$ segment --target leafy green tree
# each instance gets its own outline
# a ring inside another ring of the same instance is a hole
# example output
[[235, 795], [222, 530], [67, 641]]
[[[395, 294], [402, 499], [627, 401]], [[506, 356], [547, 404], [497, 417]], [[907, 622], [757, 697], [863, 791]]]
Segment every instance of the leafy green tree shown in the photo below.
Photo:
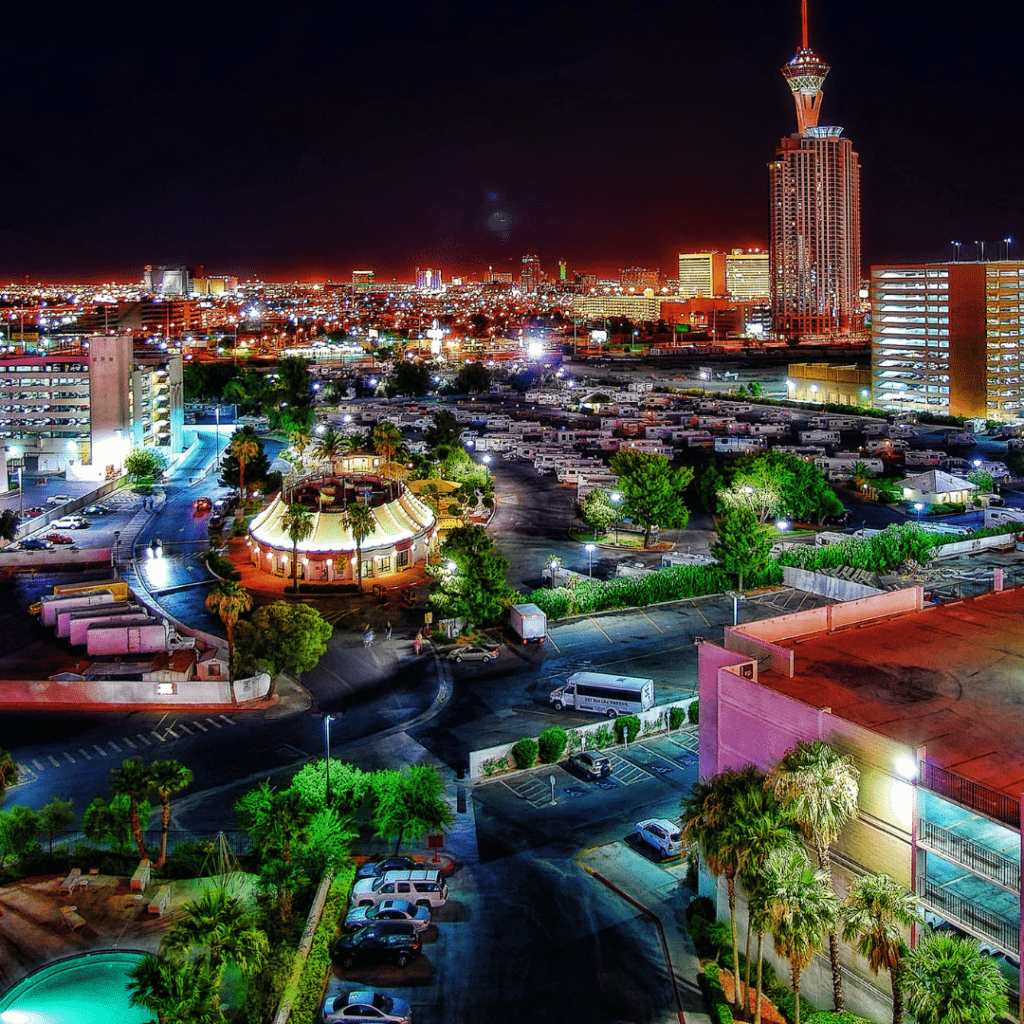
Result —
[[756, 381], [752, 381], [749, 385], [748, 389], [751, 396], [756, 398], [762, 396], [763, 392], [763, 388], [760, 382]]
[[156, 1024], [222, 1024], [224, 1015], [214, 1006], [211, 980], [203, 965], [197, 965], [197, 969], [190, 969], [161, 957], [148, 956], [130, 969], [127, 985], [131, 1006], [141, 1006], [155, 1016]]
[[293, 419], [303, 423], [307, 421], [313, 397], [313, 393], [309, 371], [310, 362], [300, 356], [286, 356], [279, 361], [277, 369], [278, 384], [281, 395], [281, 400], [285, 401]]
[[924, 921], [917, 909], [916, 897], [886, 874], [870, 874], [856, 879], [851, 885], [843, 905], [843, 937], [845, 941], [853, 943], [858, 952], [867, 959], [869, 966], [875, 975], [883, 968], [889, 973], [893, 995], [893, 1024], [901, 1024], [902, 1012], [902, 996], [900, 982], [900, 966], [908, 948], [902, 931]]
[[[364, 803], [372, 791], [372, 775], [348, 763], [335, 759], [330, 760], [330, 784], [331, 806], [344, 814], [352, 814]], [[323, 807], [327, 792], [326, 761], [320, 760], [307, 765], [292, 778], [292, 788], [299, 790], [311, 806]]]
[[281, 520], [282, 527], [291, 540], [293, 546], [292, 569], [292, 584], [293, 590], [297, 590], [297, 569], [298, 565], [297, 548], [299, 543], [308, 539], [314, 533], [314, 512], [308, 507], [300, 503], [293, 503], [288, 506]]
[[17, 783], [19, 775], [17, 764], [10, 752], [0, 747], [0, 801], [4, 796], [7, 789]]
[[738, 575], [738, 590], [742, 592], [745, 575], [752, 574], [764, 569], [768, 564], [772, 541], [765, 529], [758, 522], [753, 512], [746, 508], [735, 507], [728, 510], [716, 523], [716, 540], [712, 542], [710, 550], [723, 570]]
[[333, 464], [345, 451], [345, 437], [333, 427], [329, 426], [324, 432], [316, 437], [313, 443], [313, 452], [315, 457], [319, 462]]
[[455, 392], [462, 394], [483, 392], [489, 389], [492, 377], [489, 369], [478, 360], [462, 364], [457, 374], [454, 383]]
[[[243, 478], [248, 480], [249, 490], [259, 487], [266, 488], [276, 480], [277, 475], [270, 472], [270, 461], [267, 455], [262, 441], [251, 426], [243, 426], [234, 431], [231, 442], [225, 449], [220, 464], [220, 485], [227, 487], [235, 487]], [[236, 446], [243, 449], [246, 454], [244, 468], [236, 452]], [[245, 496], [244, 491], [240, 489], [240, 493], [244, 501]], [[255, 445], [255, 455], [250, 454]]]
[[205, 892], [199, 899], [185, 903], [182, 908], [184, 915], [165, 936], [159, 951], [175, 963], [188, 964], [203, 958], [208, 968], [212, 992], [211, 1000], [215, 1012], [220, 1013], [220, 992], [224, 969], [229, 962], [234, 964], [244, 976], [251, 975], [262, 967], [268, 952], [266, 935], [252, 926], [242, 902], [222, 889]]
[[150, 448], [133, 448], [124, 458], [124, 469], [129, 479], [136, 482], [153, 479], [161, 475], [166, 468], [166, 460], [160, 452]]
[[193, 780], [193, 772], [176, 760], [153, 761], [148, 767], [148, 778], [150, 787], [157, 793], [161, 806], [161, 841], [159, 857], [156, 864], [157, 869], [163, 867], [166, 860], [166, 851], [170, 817], [170, 797], [175, 793], [187, 787]]
[[224, 396], [225, 386], [239, 374], [239, 368], [231, 363], [190, 361], [183, 366], [183, 394], [186, 401], [198, 400], [203, 401]]
[[967, 479], [978, 486], [980, 493], [992, 493], [995, 485], [992, 474], [984, 470], [978, 469], [968, 474]]
[[936, 933], [908, 952], [901, 962], [900, 981], [907, 1008], [920, 1024], [990, 1024], [1008, 1015], [1008, 1005], [1006, 984], [994, 959], [981, 952], [977, 940]]
[[820, 522], [843, 511], [843, 507], [819, 468], [790, 454], [767, 453], [741, 462], [736, 468], [730, 488], [720, 493], [720, 500], [729, 507], [744, 506], [755, 512], [762, 523], [786, 514], [799, 522]]
[[[105, 844], [119, 852], [129, 852], [133, 841], [132, 816], [128, 795], [118, 793], [108, 802], [101, 797], [95, 798], [83, 814], [82, 825], [83, 832], [88, 842]], [[150, 809], [150, 803], [144, 800], [137, 803], [137, 817], [141, 820], [148, 820]]]
[[74, 813], [71, 801], [65, 801], [55, 797], [45, 805], [40, 813], [41, 823], [41, 830], [48, 836], [48, 849], [52, 854], [54, 838], [58, 833], [70, 830], [74, 822]]
[[766, 884], [768, 888], [775, 952], [790, 962], [795, 1000], [795, 1024], [800, 1024], [800, 973], [822, 947], [825, 933], [834, 933], [839, 919], [839, 901], [825, 872], [810, 865], [802, 849], [794, 851], [775, 851], [769, 857], [765, 868]]
[[308, 428], [299, 428], [292, 431], [289, 435], [289, 444], [301, 463], [305, 454], [309, 449], [311, 444], [312, 434]]
[[345, 509], [342, 516], [344, 524], [352, 536], [356, 552], [356, 569], [355, 573], [359, 590], [362, 591], [363, 570], [362, 547], [363, 542], [374, 534], [376, 526], [376, 521], [370, 506], [363, 504], [354, 503], [348, 505]]
[[140, 859], [148, 859], [148, 854], [143, 836], [139, 811], [141, 803], [145, 802], [150, 788], [150, 771], [140, 758], [133, 758], [123, 762], [119, 768], [111, 769], [111, 790], [116, 795], [124, 796], [128, 801], [130, 829], [138, 850]]
[[9, 857], [17, 860], [23, 857], [33, 848], [38, 848], [36, 841], [42, 829], [42, 821], [39, 815], [26, 806], [15, 805], [7, 812], [0, 811], [0, 871], [4, 868]]
[[15, 540], [19, 528], [20, 518], [18, 513], [12, 509], [5, 509], [0, 512], [0, 539], [7, 542]]
[[233, 438], [227, 450], [233, 455], [239, 466], [239, 493], [243, 502], [247, 500], [247, 495], [244, 484], [246, 465], [257, 458], [259, 454], [258, 442], [246, 434], [239, 432]]
[[430, 449], [435, 452], [442, 447], [450, 447], [459, 445], [461, 428], [454, 414], [448, 410], [441, 410], [433, 417], [433, 425], [426, 430], [424, 437], [425, 442]]
[[598, 530], [604, 531], [609, 525], [617, 519], [619, 514], [618, 510], [611, 502], [605, 491], [599, 488], [595, 488], [587, 494], [577, 506], [578, 515], [594, 532], [594, 538], [597, 539]]
[[396, 363], [387, 381], [386, 388], [389, 396], [401, 395], [420, 397], [427, 395], [431, 388], [432, 380], [430, 370], [423, 362], [403, 359]]
[[623, 497], [623, 515], [630, 517], [644, 528], [644, 548], [648, 547], [653, 526], [684, 529], [689, 521], [689, 512], [683, 501], [683, 496], [693, 477], [693, 470], [689, 467], [673, 468], [665, 456], [628, 450], [619, 450], [611, 460], [609, 469], [619, 477], [619, 489]]
[[[839, 753], [824, 742], [818, 741], [813, 743], [801, 742], [787, 753], [771, 774], [770, 783], [776, 796], [790, 812], [806, 836], [814, 845], [819, 865], [832, 885], [831, 847], [847, 822], [856, 817], [858, 812], [859, 772], [851, 756]], [[843, 1009], [842, 979], [836, 930], [833, 926], [829, 931], [829, 948], [834, 994], [834, 1009], [840, 1013]]]
[[443, 796], [444, 784], [439, 772], [430, 765], [406, 766], [399, 771], [390, 770], [377, 773], [374, 778], [375, 807], [373, 813], [373, 823], [379, 836], [383, 838], [396, 837], [395, 854], [399, 851], [403, 838], [415, 838], [438, 831], [452, 824], [455, 818]]
[[429, 600], [444, 616], [464, 619], [467, 624], [478, 625], [497, 621], [514, 594], [503, 576], [511, 563], [496, 552], [492, 538], [481, 525], [469, 525], [451, 531], [439, 549], [440, 564], [425, 567], [432, 580]]
[[240, 615], [252, 608], [252, 598], [248, 591], [237, 582], [225, 580], [220, 580], [208, 594], [205, 600], [205, 609], [220, 618], [225, 627], [229, 648], [229, 679], [232, 703], [235, 701], [233, 685], [234, 679], [234, 629]]
[[241, 619], [235, 627], [238, 671], [244, 675], [251, 675], [259, 671], [266, 671], [274, 678], [284, 671], [297, 678], [314, 668], [326, 651], [327, 643], [332, 633], [332, 627], [315, 607], [281, 601], [259, 607], [247, 619]]

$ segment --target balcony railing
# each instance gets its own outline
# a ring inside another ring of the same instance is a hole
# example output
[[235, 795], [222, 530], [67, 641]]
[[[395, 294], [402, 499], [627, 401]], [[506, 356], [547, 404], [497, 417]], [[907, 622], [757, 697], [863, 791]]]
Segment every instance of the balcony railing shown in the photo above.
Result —
[[1019, 864], [977, 843], [957, 835], [923, 818], [919, 822], [918, 840], [923, 847], [931, 849], [977, 874], [987, 878], [1016, 893], [1020, 890], [1020, 868]]
[[932, 792], [949, 798], [966, 807], [980, 812], [991, 818], [1009, 825], [1019, 830], [1021, 822], [1019, 801], [975, 782], [962, 777], [925, 761], [921, 767], [921, 785]]
[[1017, 950], [1019, 939], [1019, 922], [1009, 920], [980, 906], [974, 902], [959, 896], [932, 882], [922, 874], [918, 878], [917, 895], [931, 910], [952, 923], [963, 925], [967, 930], [986, 937], [1007, 950]]

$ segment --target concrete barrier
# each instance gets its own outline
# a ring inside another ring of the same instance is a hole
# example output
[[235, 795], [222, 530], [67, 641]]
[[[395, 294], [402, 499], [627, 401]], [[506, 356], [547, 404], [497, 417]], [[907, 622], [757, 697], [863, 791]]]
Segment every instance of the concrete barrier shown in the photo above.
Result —
[[1011, 547], [1015, 545], [1015, 533], [1007, 533], [1007, 534], [977, 538], [971, 538], [966, 540], [945, 544], [935, 549], [934, 557], [938, 559], [1000, 547]]
[[884, 593], [881, 589], [842, 579], [823, 573], [787, 566], [783, 566], [783, 583], [796, 589], [826, 597], [838, 601], [854, 600]]

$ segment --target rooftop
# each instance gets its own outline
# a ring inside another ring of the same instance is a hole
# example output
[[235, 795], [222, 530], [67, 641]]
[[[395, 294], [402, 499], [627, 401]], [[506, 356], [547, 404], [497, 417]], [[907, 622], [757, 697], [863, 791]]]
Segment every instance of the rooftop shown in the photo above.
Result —
[[771, 670], [759, 672], [758, 682], [817, 708], [831, 707], [833, 714], [912, 746], [925, 746], [927, 761], [1019, 801], [1024, 785], [1024, 588], [939, 606], [829, 632], [822, 630], [803, 636], [794, 635], [792, 623], [773, 643], [794, 652], [794, 677]]

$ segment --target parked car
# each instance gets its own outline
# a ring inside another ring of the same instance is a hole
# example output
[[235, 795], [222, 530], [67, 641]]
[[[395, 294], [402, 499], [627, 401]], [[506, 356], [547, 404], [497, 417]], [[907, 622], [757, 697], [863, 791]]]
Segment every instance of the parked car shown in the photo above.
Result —
[[321, 1021], [325, 1024], [346, 1024], [346, 1022], [375, 1022], [375, 1024], [411, 1024], [412, 1018], [411, 1008], [408, 1002], [388, 995], [367, 990], [359, 990], [346, 995], [328, 996], [322, 1008]]
[[610, 776], [612, 772], [611, 762], [606, 756], [594, 751], [584, 751], [570, 756], [569, 761], [570, 768], [589, 780], [604, 778]]
[[33, 506], [24, 511], [24, 519], [34, 518], [45, 514], [47, 510], [44, 506]]
[[70, 496], [63, 494], [56, 494], [47, 498], [46, 503], [49, 506], [55, 506], [60, 505], [72, 500]]
[[380, 861], [366, 862], [357, 869], [356, 880], [371, 877], [377, 877], [389, 870], [413, 870], [420, 866], [414, 860], [404, 857], [396, 856]]
[[330, 952], [332, 962], [344, 968], [349, 968], [361, 963], [392, 962], [403, 968], [421, 953], [422, 944], [413, 924], [389, 921], [368, 925], [351, 934], [342, 934], [335, 940]]
[[407, 900], [385, 900], [374, 906], [366, 906], [354, 907], [349, 910], [344, 921], [344, 930], [353, 931], [370, 923], [390, 920], [412, 923], [418, 933], [430, 926], [431, 918], [430, 910], [426, 907], [412, 905]]
[[61, 545], [74, 543], [73, 538], [65, 534], [61, 534], [56, 532], [53, 532], [46, 535], [45, 540], [53, 544]]
[[210, 512], [212, 508], [212, 502], [210, 498], [205, 496], [202, 496], [194, 500], [193, 504], [193, 508], [196, 513], [200, 515]]
[[79, 515], [71, 515], [58, 518], [49, 525], [57, 529], [84, 529], [91, 526], [90, 521]]
[[95, 516], [98, 515], [105, 515], [110, 511], [106, 506], [98, 504], [93, 504], [81, 510], [85, 516], [91, 515]]
[[20, 547], [24, 550], [39, 550], [50, 549], [54, 546], [52, 542], [44, 538], [29, 538], [20, 542]]
[[224, 523], [224, 516], [217, 514], [213, 514], [209, 516], [208, 525], [208, 531], [215, 531], [221, 529]]
[[389, 871], [377, 878], [365, 878], [356, 882], [352, 890], [351, 901], [353, 906], [367, 906], [391, 899], [403, 899], [420, 906], [434, 907], [445, 905], [448, 893], [447, 884], [441, 872], [435, 869], [418, 869], [405, 871]]
[[677, 856], [681, 854], [684, 848], [681, 833], [678, 825], [667, 819], [645, 819], [635, 824], [635, 835], [657, 851], [662, 857]]
[[448, 652], [448, 659], [460, 663], [464, 661], [492, 661], [498, 658], [498, 649], [488, 649], [480, 645], [456, 646]]

